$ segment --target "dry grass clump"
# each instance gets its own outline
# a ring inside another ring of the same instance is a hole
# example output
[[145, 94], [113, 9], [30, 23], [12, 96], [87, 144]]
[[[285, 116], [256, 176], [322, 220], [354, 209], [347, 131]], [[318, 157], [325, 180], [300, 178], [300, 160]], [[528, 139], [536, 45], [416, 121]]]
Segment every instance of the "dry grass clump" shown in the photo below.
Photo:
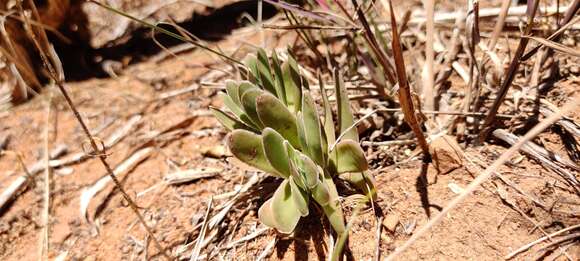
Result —
[[[0, 83], [0, 110], [8, 108], [9, 102], [17, 103], [24, 101], [33, 93], [40, 89], [47, 76], [39, 66], [38, 59], [38, 53], [34, 50], [34, 46], [26, 32], [23, 21], [29, 18], [35, 31], [40, 29], [54, 31], [59, 27], [64, 20], [70, 4], [70, 0], [50, 0], [43, 2], [43, 6], [39, 6], [39, 19], [31, 19], [31, 8], [32, 0], [22, 2], [22, 7], [19, 1], [5, 1], [0, 8]], [[27, 18], [23, 17], [26, 14]]]

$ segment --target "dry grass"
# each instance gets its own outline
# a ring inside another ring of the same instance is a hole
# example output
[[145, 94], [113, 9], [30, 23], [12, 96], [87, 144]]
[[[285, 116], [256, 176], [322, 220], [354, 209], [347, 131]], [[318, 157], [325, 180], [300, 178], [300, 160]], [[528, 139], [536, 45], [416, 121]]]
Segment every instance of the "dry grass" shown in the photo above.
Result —
[[[566, 146], [578, 146], [577, 123], [561, 117], [578, 110], [578, 90], [558, 90], [563, 82], [577, 82], [578, 42], [577, 13], [580, 1], [567, 1], [564, 16], [550, 13], [553, 7], [546, 8], [537, 0], [526, 6], [510, 6], [511, 1], [502, 1], [499, 8], [482, 8], [483, 2], [469, 0], [469, 6], [457, 8], [456, 12], [446, 12], [446, 3], [427, 0], [403, 13], [389, 1], [307, 1], [301, 6], [268, 0], [259, 1], [257, 23], [248, 30], [259, 31], [259, 45], [268, 45], [268, 32], [274, 30], [281, 35], [292, 33], [294, 40], [288, 48], [301, 62], [301, 70], [315, 97], [324, 98], [314, 84], [326, 91], [322, 83], [335, 82], [333, 72], [344, 76], [353, 108], [363, 116], [350, 128], [357, 128], [377, 174], [395, 164], [406, 164], [422, 158], [426, 163], [436, 149], [429, 143], [444, 135], [453, 135], [465, 150], [473, 148], [491, 148], [490, 143], [497, 142], [490, 133], [499, 126], [511, 135], [527, 133], [497, 158], [493, 164], [480, 173], [438, 213], [388, 256], [387, 260], [393, 260], [419, 240], [491, 177], [496, 170], [507, 162], [514, 165], [512, 156], [539, 134], [553, 133], [553, 123], [570, 133], [573, 139]], [[130, 195], [131, 188], [124, 188], [118, 177], [155, 154], [158, 138], [181, 139], [181, 135], [197, 116], [191, 116], [165, 130], [156, 132], [143, 142], [135, 144], [128, 156], [114, 169], [109, 164], [107, 150], [119, 140], [107, 139], [100, 145], [98, 138], [91, 133], [64, 85], [62, 66], [44, 31], [49, 27], [29, 0], [29, 6], [19, 8], [19, 13], [29, 39], [41, 56], [44, 69], [58, 88], [82, 129], [93, 153], [81, 152], [61, 161], [51, 159], [49, 136], [47, 123], [44, 145], [44, 160], [29, 170], [20, 158], [22, 166], [28, 174], [18, 178], [0, 197], [1, 206], [13, 199], [36, 174], [44, 170], [43, 232], [40, 236], [39, 258], [49, 257], [51, 183], [50, 168], [73, 164], [95, 156], [105, 168], [108, 175], [89, 187], [81, 200], [81, 211], [89, 223], [94, 217], [87, 213], [92, 199], [112, 181], [147, 232], [147, 236], [165, 258], [210, 259], [235, 253], [238, 247], [267, 235], [275, 237], [262, 250], [258, 259], [267, 258], [283, 237], [266, 228], [255, 226], [253, 231], [235, 241], [240, 226], [258, 204], [273, 183], [260, 175], [253, 175], [248, 181], [242, 173], [237, 189], [209, 198], [197, 199], [209, 203], [188, 237], [195, 241], [164, 247]], [[0, 112], [9, 108], [11, 101], [25, 99], [31, 90], [41, 87], [36, 70], [12, 35], [14, 26], [7, 22], [11, 20], [6, 14], [0, 26], [1, 39], [0, 50], [6, 66], [0, 73], [4, 84], [0, 86]], [[178, 39], [219, 57], [216, 63], [224, 66], [212, 75], [181, 90], [164, 92], [143, 103], [144, 111], [192, 92], [203, 91], [212, 95], [218, 88], [211, 89], [202, 83], [219, 86], [225, 77], [237, 77], [241, 74], [238, 49], [223, 51], [201, 42], [176, 25], [176, 33], [110, 8], [95, 1], [90, 1], [135, 21], [144, 26]], [[548, 241], [537, 253], [542, 255], [577, 238], [578, 234], [573, 227], [549, 233], [540, 228], [547, 236], [519, 248], [505, 257], [512, 258], [538, 244]], [[186, 185], [197, 179], [219, 176], [214, 168], [207, 177], [203, 171], [186, 172], [187, 176], [168, 176], [146, 192]], [[567, 171], [570, 182], [562, 182], [562, 176], [554, 178], [560, 186], [551, 189], [565, 191], [573, 198], [579, 196], [576, 188], [578, 173], [573, 165], [557, 166]], [[381, 222], [384, 217], [373, 203], [376, 226], [376, 259], [386, 252], [381, 246]], [[265, 3], [275, 4], [282, 12], [270, 21], [261, 21]], [[549, 98], [558, 99], [558, 105], [567, 104], [548, 113], [542, 113], [540, 104]], [[125, 136], [142, 119], [140, 114], [138, 119], [131, 118], [120, 135]], [[349, 208], [349, 225], [354, 224], [360, 211], [367, 211], [367, 209]], [[556, 152], [546, 147], [542, 156], [545, 161]], [[33, 16], [27, 17], [22, 15], [24, 8], [31, 8]], [[565, 148], [561, 151], [567, 153], [573, 163], [573, 152]], [[561, 97], [546, 97], [549, 92], [561, 93]], [[546, 167], [548, 173], [559, 173], [554, 168]], [[541, 224], [536, 219], [523, 215], [535, 224]], [[250, 46], [239, 36], [240, 45]], [[518, 187], [519, 194], [530, 194]], [[518, 20], [518, 15], [526, 15], [525, 20]], [[521, 24], [523, 31], [515, 29]]]

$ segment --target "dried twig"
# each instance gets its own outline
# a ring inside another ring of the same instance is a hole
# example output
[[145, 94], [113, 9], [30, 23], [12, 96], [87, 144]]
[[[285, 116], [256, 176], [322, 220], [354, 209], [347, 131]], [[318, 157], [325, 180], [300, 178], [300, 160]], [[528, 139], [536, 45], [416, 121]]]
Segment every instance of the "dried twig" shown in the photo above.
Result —
[[[579, 20], [577, 15], [573, 22], [572, 19], [580, 8], [580, 0], [574, 0], [567, 9], [563, 21], [559, 24], [562, 25], [559, 29], [547, 38], [547, 40], [558, 41], [562, 34], [566, 29], [574, 24]], [[524, 61], [528, 59], [536, 53], [541, 46], [537, 46], [522, 56], [522, 60]]]
[[434, 0], [424, 0], [423, 2], [426, 13], [427, 18], [426, 25], [426, 61], [423, 70], [423, 85], [422, 94], [425, 100], [425, 109], [430, 110], [435, 110], [435, 96], [436, 90], [435, 90], [434, 67], [434, 36], [435, 32], [434, 17]]
[[[98, 158], [117, 187], [147, 232], [150, 236], [163, 257], [169, 260], [171, 259], [155, 236], [151, 228], [149, 227], [140, 213], [137, 206], [124, 189], [122, 185], [115, 176], [113, 171], [106, 159], [107, 155], [101, 152], [94, 137], [93, 137], [69, 95], [64, 86], [64, 77], [62, 67], [55, 67], [61, 64], [58, 62], [54, 62], [59, 60], [54, 52], [47, 52], [45, 47], [42, 46], [37, 38], [36, 33], [32, 30], [29, 22], [26, 22], [26, 29], [39, 53], [43, 64], [48, 73], [50, 78], [54, 81], [67, 103], [81, 127], [86, 136], [89, 141], [94, 153], [99, 154]], [[39, 34], [45, 46], [49, 46], [45, 31], [40, 28]], [[32, 0], [28, 0], [30, 5], [36, 18], [39, 19], [39, 14]], [[19, 6], [24, 18], [28, 21], [27, 17], [24, 13], [21, 6]], [[53, 55], [51, 57], [53, 61], [51, 64], [48, 53]]]
[[427, 158], [430, 158], [429, 147], [415, 114], [416, 112], [414, 107], [410, 89], [407, 80], [402, 48], [400, 41], [400, 37], [397, 30], [397, 24], [391, 0], [389, 0], [389, 8], [391, 17], [392, 39], [392, 47], [394, 56], [399, 88], [398, 92], [399, 96], [399, 101], [406, 121], [412, 129], [416, 137], [423, 152]]
[[[136, 152], [131, 155], [115, 168], [112, 172], [113, 176], [107, 175], [98, 180], [94, 185], [89, 188], [85, 189], [81, 194], [80, 199], [80, 212], [81, 216], [88, 224], [92, 218], [89, 218], [88, 213], [87, 214], [89, 205], [96, 194], [103, 190], [112, 179], [114, 176], [118, 180], [117, 176], [123, 175], [124, 174], [135, 168], [135, 166], [150, 156], [153, 152], [153, 148], [145, 148]], [[98, 203], [99, 206], [102, 203]]]
[[[535, 159], [545, 166], [550, 169], [563, 178], [575, 189], [578, 194], [580, 194], [580, 184], [574, 175], [562, 167], [572, 168], [579, 171], [580, 167], [573, 162], [569, 161], [554, 153], [550, 152], [529, 140], [521, 148], [521, 150]], [[520, 139], [515, 135], [510, 133], [502, 129], [497, 129], [493, 131], [493, 135], [498, 138], [512, 145], [516, 143]]]
[[182, 95], [185, 94], [190, 93], [198, 89], [199, 89], [199, 85], [196, 83], [188, 87], [176, 90], [169, 91], [161, 94], [155, 99], [158, 100], [163, 100], [175, 97], [176, 96]]
[[512, 0], [503, 0], [502, 3], [499, 15], [490, 40], [488, 47], [488, 49], [493, 51], [494, 49], [501, 32], [502, 32], [505, 22], [509, 9], [511, 1]]
[[[32, 178], [37, 174], [41, 172], [45, 168], [44, 159], [34, 164], [31, 168], [25, 167], [24, 163], [20, 162], [22, 165], [24, 174], [16, 178], [0, 195], [0, 209], [2, 209], [17, 193], [19, 191], [25, 187], [29, 183], [27, 181]], [[54, 148], [50, 154], [50, 158], [56, 158], [62, 156], [66, 151], [66, 146], [59, 146]]]
[[562, 44], [546, 39], [540, 37], [528, 36], [522, 36], [525, 38], [531, 39], [538, 42], [542, 45], [565, 54], [571, 55], [573, 56], [580, 57], [580, 51], [574, 48], [566, 46]]
[[510, 159], [512, 155], [518, 151], [528, 141], [529, 141], [562, 117], [562, 115], [570, 112], [577, 108], [580, 102], [579, 97], [574, 97], [571, 102], [566, 105], [560, 112], [555, 114], [550, 117], [545, 119], [539, 123], [533, 128], [517, 143], [505, 152], [490, 166], [474, 180], [469, 185], [462, 193], [453, 199], [451, 201], [447, 206], [425, 225], [400, 247], [395, 250], [392, 254], [387, 257], [387, 261], [393, 260], [414, 244], [417, 240], [430, 231], [432, 227], [438, 224], [447, 214], [464, 200], [482, 184], [493, 175], [496, 169], [498, 168]]
[[46, 107], [46, 111], [44, 135], [44, 162], [45, 166], [44, 175], [44, 203], [42, 215], [43, 229], [40, 238], [40, 246], [39, 260], [48, 260], [48, 252], [50, 248], [49, 242], [50, 224], [50, 206], [51, 202], [50, 197], [50, 188], [51, 184], [50, 180], [51, 176], [51, 169], [49, 165], [50, 158], [49, 141], [49, 134], [50, 120], [52, 97], [52, 92], [50, 92]]
[[256, 259], [256, 261], [259, 261], [264, 260], [269, 256], [270, 256], [273, 251], [278, 239], [276, 236], [273, 241], [272, 239]]
[[511, 259], [517, 255], [529, 249], [535, 245], [540, 243], [544, 241], [566, 232], [574, 230], [580, 228], [580, 224], [578, 224], [563, 229], [555, 232], [546, 236], [540, 238], [523, 246], [512, 252], [503, 258], [507, 260]]
[[[503, 102], [506, 95], [516, 74], [520, 64], [522, 55], [525, 50], [529, 40], [528, 38], [522, 37], [519, 42], [518, 47], [509, 66], [505, 79], [504, 79], [495, 99], [482, 126], [482, 130], [479, 136], [479, 141], [482, 142], [485, 140], [492, 129], [492, 125], [496, 118], [495, 117], [499, 108]], [[524, 35], [530, 35], [533, 28], [533, 23], [536, 12], [538, 8], [539, 0], [532, 0], [534, 1], [528, 5], [527, 15], [528, 13], [527, 25], [523, 34]]]
[[191, 261], [197, 261], [200, 253], [206, 232], [208, 227], [209, 219], [209, 215], [212, 208], [212, 204], [213, 200], [214, 199], [210, 198], [205, 215], [204, 220], [204, 222], [198, 235], [197, 241], [191, 255], [190, 260]]
[[[435, 13], [434, 19], [436, 23], [441, 23], [455, 20], [460, 11], [456, 11], [452, 12], [443, 12]], [[479, 10], [479, 18], [495, 17], [501, 14], [501, 8], [484, 8]], [[513, 16], [518, 17], [527, 14], [527, 5], [520, 5], [509, 8], [507, 15], [508, 17]], [[556, 13], [557, 11], [564, 12], [570, 9], [569, 7], [559, 7], [554, 5], [540, 8], [542, 13]], [[426, 19], [424, 13], [414, 12], [411, 17], [409, 23], [414, 24], [420, 24], [425, 23]]]
[[214, 177], [224, 170], [218, 169], [190, 169], [188, 170], [180, 171], [173, 173], [169, 174], [164, 177], [164, 181], [168, 183], [173, 185], [186, 183], [194, 181], [200, 179]]

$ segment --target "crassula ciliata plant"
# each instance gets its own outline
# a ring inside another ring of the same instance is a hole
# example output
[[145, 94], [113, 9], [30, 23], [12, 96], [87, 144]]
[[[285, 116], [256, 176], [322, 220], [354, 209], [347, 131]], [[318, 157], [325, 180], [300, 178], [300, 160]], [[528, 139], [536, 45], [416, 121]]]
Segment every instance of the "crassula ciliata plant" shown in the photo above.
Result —
[[353, 127], [354, 119], [341, 75], [335, 71], [335, 92], [337, 104], [338, 133], [335, 126], [327, 95], [321, 83], [323, 117], [318, 111], [310, 92], [308, 82], [302, 77], [298, 64], [290, 54], [286, 62], [281, 63], [275, 51], [270, 58], [261, 48], [257, 53], [248, 55], [244, 61], [247, 68], [246, 80], [238, 82], [226, 81], [226, 93], [219, 93], [229, 113], [216, 108], [212, 108], [213, 115], [231, 132], [228, 137], [227, 144], [232, 154], [240, 160], [273, 176], [284, 179], [273, 195], [260, 208], [258, 214], [261, 222], [283, 233], [293, 232], [300, 218], [309, 215], [309, 203], [312, 199], [320, 206], [336, 232], [341, 235], [345, 230], [344, 217], [334, 179], [340, 178], [350, 183], [366, 196], [373, 199], [376, 195], [373, 178], [365, 172], [369, 167], [359, 143], [358, 131]]

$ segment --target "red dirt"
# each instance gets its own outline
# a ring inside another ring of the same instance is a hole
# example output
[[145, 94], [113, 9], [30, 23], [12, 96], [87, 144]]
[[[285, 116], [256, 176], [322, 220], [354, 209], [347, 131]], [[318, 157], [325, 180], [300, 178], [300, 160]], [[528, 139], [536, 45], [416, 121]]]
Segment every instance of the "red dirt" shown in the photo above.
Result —
[[[202, 87], [196, 91], [163, 101], [149, 102], [162, 92], [184, 88], [200, 81], [217, 80], [214, 76], [208, 76], [208, 69], [198, 65], [217, 62], [202, 51], [193, 51], [159, 63], [146, 62], [129, 67], [116, 79], [96, 79], [66, 85], [91, 130], [110, 120], [114, 123], [96, 136], [104, 139], [136, 113], [143, 113], [143, 120], [139, 127], [109, 151], [108, 162], [114, 167], [128, 156], [149, 132], [166, 128], [197, 113], [202, 113], [185, 129], [185, 133], [162, 146], [164, 140], [158, 140], [153, 154], [122, 178], [125, 189], [141, 208], [144, 216], [163, 245], [175, 253], [181, 246], [191, 242], [195, 224], [191, 221], [204, 215], [210, 197], [231, 191], [248, 178], [244, 172], [251, 169], [230, 158], [215, 159], [201, 154], [206, 149], [223, 144], [224, 132], [213, 118], [204, 114], [210, 104], [219, 105], [215, 89]], [[555, 208], [550, 214], [497, 179], [490, 180], [456, 209], [451, 212], [446, 219], [402, 256], [399, 260], [498, 260], [523, 245], [543, 236], [542, 230], [550, 233], [580, 222], [578, 197], [559, 188], [551, 172], [524, 157], [522, 161], [503, 167], [499, 172], [523, 190]], [[143, 248], [147, 235], [118, 191], [111, 184], [92, 201], [104, 200], [108, 193], [113, 192], [93, 224], [87, 224], [79, 214], [79, 194], [106, 174], [98, 159], [90, 159], [70, 166], [72, 173], [65, 176], [62, 168], [55, 170], [52, 182], [50, 232], [50, 259], [67, 252], [67, 260], [128, 260], [148, 258], [159, 259], [158, 252], [151, 242]], [[457, 194], [451, 188], [464, 188], [504, 150], [504, 146], [489, 145], [465, 151], [464, 166], [440, 176], [431, 165], [422, 173], [422, 164], [420, 160], [375, 169], [379, 199], [375, 206], [387, 217], [397, 215], [399, 221], [393, 232], [382, 228], [379, 250], [383, 258], [407, 240], [413, 232], [423, 225], [443, 207]], [[0, 260], [36, 260], [38, 256], [43, 188], [41, 173], [34, 184], [15, 198], [13, 203], [3, 211], [0, 221]], [[27, 103], [13, 109], [9, 115], [1, 116], [0, 135], [12, 136], [8, 149], [22, 154], [27, 166], [41, 159], [47, 90], [42, 95]], [[294, 237], [281, 236], [270, 259], [303, 260], [327, 258], [327, 233], [322, 231], [320, 212], [302, 220]], [[60, 95], [55, 94], [50, 131], [50, 147], [66, 143], [71, 154], [82, 150], [85, 137]], [[356, 260], [370, 260], [376, 257], [376, 219], [370, 208], [355, 218], [349, 240], [349, 251]], [[211, 167], [224, 169], [217, 177], [176, 186], [163, 185], [162, 177], [176, 169], [200, 168]], [[225, 259], [253, 260], [277, 235], [271, 232], [223, 253]], [[242, 209], [234, 209], [231, 219], [241, 218], [234, 240], [253, 232], [258, 225], [257, 214], [258, 205], [252, 204], [247, 212]], [[12, 155], [0, 156], [0, 191], [4, 190], [21, 173]], [[243, 29], [219, 44], [221, 48], [232, 50], [245, 42], [259, 43], [257, 35], [241, 36]], [[544, 133], [541, 137], [547, 147], [564, 155], [563, 144], [557, 135]], [[574, 260], [580, 259], [580, 247], [576, 245], [566, 250]], [[518, 256], [522, 260], [534, 257], [541, 244]], [[285, 33], [285, 39], [276, 42], [287, 43], [295, 36]], [[571, 83], [567, 89], [574, 93], [579, 85]], [[92, 214], [96, 212], [94, 202], [88, 212]], [[268, 34], [269, 43], [276, 38]]]

